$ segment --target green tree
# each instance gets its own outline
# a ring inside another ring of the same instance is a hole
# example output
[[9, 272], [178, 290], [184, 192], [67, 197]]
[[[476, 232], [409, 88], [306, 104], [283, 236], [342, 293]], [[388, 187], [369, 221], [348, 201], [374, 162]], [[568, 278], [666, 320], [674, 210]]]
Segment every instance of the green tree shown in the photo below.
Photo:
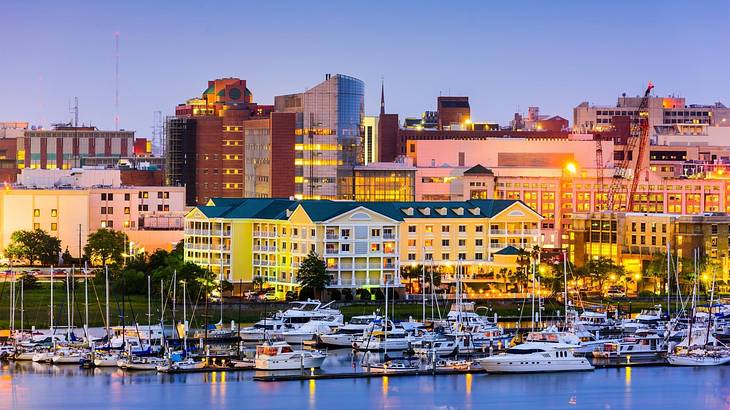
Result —
[[652, 258], [646, 266], [643, 272], [643, 276], [653, 278], [654, 288], [654, 293], [657, 294], [659, 290], [664, 294], [666, 290], [666, 286], [658, 286], [662, 284], [666, 284], [667, 272], [667, 254], [664, 252], [657, 252], [652, 257]]
[[259, 276], [255, 276], [252, 281], [252, 283], [254, 290], [262, 290], [265, 283], [265, 279], [263, 277]]
[[603, 286], [606, 280], [609, 279], [612, 274], [618, 277], [623, 276], [624, 272], [623, 267], [614, 263], [610, 258], [602, 256], [596, 259], [592, 259], [587, 263], [585, 267], [588, 274], [591, 279], [597, 281], [601, 290], [603, 290]]
[[308, 287], [320, 293], [320, 298], [323, 291], [331, 282], [331, 276], [327, 271], [325, 261], [321, 258], [312, 250], [302, 262], [297, 274], [297, 279], [302, 287]]
[[60, 239], [50, 235], [43, 230], [39, 229], [33, 230], [21, 230], [13, 232], [11, 236], [11, 242], [6, 249], [5, 253], [9, 258], [27, 260], [31, 265], [38, 261], [42, 265], [50, 265], [58, 263], [61, 250], [61, 243]]
[[[423, 276], [423, 265], [418, 264], [416, 265], [410, 265], [402, 266], [401, 271], [401, 278], [408, 281], [406, 284], [408, 288], [408, 292], [411, 293], [413, 292], [413, 280], [420, 282]], [[426, 286], [423, 282], [422, 286]]]
[[103, 266], [112, 263], [121, 264], [126, 250], [125, 245], [128, 241], [127, 235], [123, 232], [110, 229], [101, 228], [95, 232], [91, 233], [88, 238], [84, 251], [86, 255], [93, 264]]

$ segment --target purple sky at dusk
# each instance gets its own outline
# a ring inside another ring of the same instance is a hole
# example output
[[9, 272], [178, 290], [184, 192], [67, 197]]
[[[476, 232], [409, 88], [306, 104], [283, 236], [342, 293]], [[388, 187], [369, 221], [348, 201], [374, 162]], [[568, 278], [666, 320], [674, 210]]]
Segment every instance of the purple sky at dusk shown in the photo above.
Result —
[[658, 95], [679, 94], [692, 103], [730, 102], [729, 50], [730, 28], [730, 2], [642, 1], [473, 2], [407, 1], [227, 1], [207, 2], [87, 1], [3, 1], [1, 5], [0, 48], [0, 121], [26, 121], [42, 125], [70, 120], [69, 103], [76, 95], [80, 101], [80, 121], [110, 130], [114, 124], [114, 32], [120, 32], [120, 128], [136, 130], [139, 137], [149, 137], [154, 111], [172, 114], [176, 104], [202, 93], [209, 79], [232, 76], [246, 79], [257, 103], [271, 104], [275, 95], [301, 91], [322, 81], [325, 73], [344, 73], [366, 82], [366, 113], [378, 113], [381, 75], [385, 80], [387, 111], [415, 117], [425, 109], [433, 109], [438, 94], [469, 95], [474, 119], [507, 123], [518, 106], [522, 112], [530, 105], [541, 106], [541, 113], [562, 115], [572, 121], [572, 107], [585, 100], [612, 105], [620, 93], [638, 94], [651, 79]]

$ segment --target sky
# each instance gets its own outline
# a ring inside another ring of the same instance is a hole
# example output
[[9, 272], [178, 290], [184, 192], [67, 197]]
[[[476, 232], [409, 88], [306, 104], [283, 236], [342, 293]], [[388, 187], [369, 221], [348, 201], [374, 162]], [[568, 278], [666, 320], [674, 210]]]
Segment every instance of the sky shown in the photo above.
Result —
[[25, 121], [43, 126], [72, 119], [69, 107], [74, 97], [79, 97], [80, 121], [104, 129], [114, 129], [115, 63], [114, 34], [119, 32], [119, 128], [136, 130], [138, 138], [150, 136], [155, 111], [172, 114], [176, 105], [201, 94], [210, 78], [231, 77], [245, 78], [256, 102], [272, 105], [275, 95], [299, 92], [324, 80], [325, 73], [342, 73], [362, 79], [366, 85], [365, 110], [367, 115], [379, 112], [380, 82], [384, 78], [387, 112], [418, 117], [422, 111], [434, 109], [437, 95], [469, 95], [473, 120], [508, 123], [516, 109], [525, 112], [528, 106], [539, 106], [542, 114], [557, 114], [572, 120], [572, 108], [583, 101], [614, 105], [619, 94], [639, 95], [651, 79], [657, 95], [681, 95], [690, 103], [730, 102], [730, 43], [730, 1], [462, 1], [245, 1], [56, 1], [2, 0], [0, 8], [0, 121]]

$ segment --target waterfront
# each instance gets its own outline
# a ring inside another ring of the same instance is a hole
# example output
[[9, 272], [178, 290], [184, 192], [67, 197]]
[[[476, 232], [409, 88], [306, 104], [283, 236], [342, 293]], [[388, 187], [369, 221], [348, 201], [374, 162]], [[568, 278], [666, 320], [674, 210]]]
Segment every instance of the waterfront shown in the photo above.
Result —
[[[186, 374], [126, 373], [119, 369], [82, 369], [76, 366], [54, 366], [35, 363], [4, 362], [0, 374], [0, 408], [19, 409], [133, 408], [138, 409], [206, 408], [223, 409], [408, 408], [471, 409], [494, 408], [524, 409], [549, 408], [620, 409], [625, 408], [679, 408], [730, 409], [730, 386], [725, 382], [730, 376], [730, 366], [708, 368], [644, 367], [616, 369], [600, 369], [590, 372], [580, 372], [524, 375], [490, 375], [483, 373], [447, 376], [381, 377], [365, 379], [328, 380], [285, 382], [255, 382], [252, 377], [263, 373], [253, 371]], [[349, 351], [339, 351], [327, 358], [322, 371], [351, 371], [353, 356]]]

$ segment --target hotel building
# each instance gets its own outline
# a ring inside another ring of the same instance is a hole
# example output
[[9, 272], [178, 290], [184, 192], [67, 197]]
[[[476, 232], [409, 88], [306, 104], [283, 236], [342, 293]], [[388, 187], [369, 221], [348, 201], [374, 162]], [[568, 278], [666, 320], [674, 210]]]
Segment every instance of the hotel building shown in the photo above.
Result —
[[205, 206], [198, 206], [188, 213], [185, 219], [185, 260], [196, 263], [243, 287], [249, 287], [255, 277], [261, 277], [281, 292], [297, 287], [297, 268], [309, 252], [314, 251], [324, 259], [333, 279], [330, 288], [382, 287], [386, 282], [400, 284], [400, 268], [405, 265], [426, 265], [441, 272], [445, 282], [453, 281], [457, 265], [462, 267], [465, 280], [485, 283], [496, 278], [493, 274], [503, 268], [516, 269], [516, 248], [530, 248], [538, 242], [542, 217], [520, 201], [504, 200], [485, 200], [430, 202], [363, 202], [266, 199], [238, 199], [214, 198]]

